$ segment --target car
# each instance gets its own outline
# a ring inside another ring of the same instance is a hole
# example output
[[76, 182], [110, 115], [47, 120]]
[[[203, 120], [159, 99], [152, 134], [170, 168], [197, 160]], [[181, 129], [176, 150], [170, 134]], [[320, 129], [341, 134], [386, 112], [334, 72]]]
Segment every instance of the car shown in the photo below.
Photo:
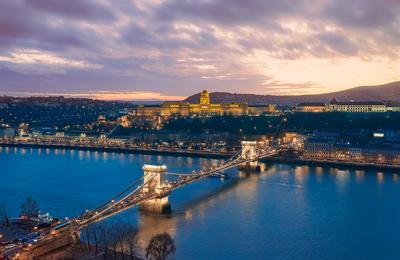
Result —
[[8, 249], [14, 248], [16, 245], [14, 244], [8, 244], [8, 246], [7, 244], [5, 248]]

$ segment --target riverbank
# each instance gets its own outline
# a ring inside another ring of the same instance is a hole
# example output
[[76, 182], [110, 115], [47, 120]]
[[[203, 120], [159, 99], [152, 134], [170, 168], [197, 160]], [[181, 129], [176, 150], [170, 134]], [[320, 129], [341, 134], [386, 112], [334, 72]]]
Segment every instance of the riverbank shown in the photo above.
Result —
[[386, 170], [391, 170], [400, 171], [400, 165], [393, 165], [377, 164], [369, 163], [365, 164], [365, 163], [352, 162], [338, 161], [316, 160], [301, 158], [290, 158], [277, 157], [273, 158], [269, 158], [260, 160], [263, 162], [269, 162], [269, 163], [273, 162], [280, 163], [303, 164], [317, 166], [323, 166], [338, 167], [338, 168], [342, 167], [354, 169], [363, 169]]
[[[188, 150], [175, 150], [160, 148], [156, 149], [154, 148], [132, 147], [114, 147], [96, 146], [74, 145], [52, 144], [42, 144], [20, 143], [6, 143], [0, 143], [0, 147], [13, 147], [30, 149], [31, 148], [40, 149], [38, 148], [47, 149], [66, 149], [70, 150], [93, 151], [117, 153], [136, 154], [161, 155], [170, 156], [178, 156], [202, 158], [215, 159], [227, 159], [233, 155], [233, 152], [226, 152], [226, 153], [210, 151]], [[371, 163], [348, 162], [344, 161], [334, 161], [311, 159], [302, 158], [290, 156], [290, 157], [281, 157], [267, 158], [260, 161], [265, 162], [294, 163], [301, 164], [322, 165], [338, 167], [345, 167], [369, 169], [394, 170], [400, 170], [400, 165], [377, 164]]]
[[4, 143], [0, 143], [0, 147], [6, 147], [29, 148], [60, 149], [76, 150], [87, 151], [112, 152], [117, 153], [140, 154], [157, 155], [174, 156], [197, 157], [201, 158], [220, 159], [226, 159], [232, 156], [234, 154], [230, 152], [225, 153], [209, 151], [189, 150], [175, 150], [159, 148], [155, 149], [156, 148], [130, 147], [114, 147], [96, 146], [74, 145], [52, 144], [43, 144], [21, 143], [6, 143], [2, 142]]

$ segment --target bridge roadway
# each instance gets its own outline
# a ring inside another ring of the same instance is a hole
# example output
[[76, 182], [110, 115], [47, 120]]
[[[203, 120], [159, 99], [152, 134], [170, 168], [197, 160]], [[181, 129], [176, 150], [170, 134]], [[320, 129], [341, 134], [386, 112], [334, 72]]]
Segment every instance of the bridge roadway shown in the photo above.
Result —
[[[218, 166], [188, 174], [179, 174], [179, 179], [174, 181], [169, 181], [166, 186], [158, 193], [154, 191], [148, 192], [144, 192], [143, 189], [146, 186], [147, 182], [143, 184], [117, 202], [113, 199], [107, 203], [103, 204], [104, 206], [83, 214], [74, 219], [70, 222], [78, 226], [79, 229], [91, 224], [102, 220], [138, 205], [150, 199], [161, 198], [170, 195], [172, 191], [193, 182], [212, 175], [218, 172], [224, 171], [246, 163], [258, 161], [260, 159], [273, 156], [281, 152], [281, 150], [272, 148], [263, 151], [254, 158], [242, 157], [240, 151], [232, 157]], [[133, 182], [136, 183], [143, 178], [143, 177]], [[149, 181], [155, 177], [154, 175]]]
[[[139, 185], [144, 176], [136, 180], [114, 197], [93, 210], [84, 212], [84, 213], [70, 220], [64, 222], [56, 226], [49, 232], [39, 234], [36, 244], [38, 245], [47, 243], [67, 234], [79, 233], [79, 230], [89, 225], [100, 221], [139, 205], [151, 199], [162, 198], [170, 195], [172, 191], [186, 185], [212, 175], [216, 173], [230, 169], [243, 164], [254, 162], [264, 158], [272, 157], [285, 150], [284, 147], [270, 147], [265, 149], [261, 148], [257, 148], [257, 152], [255, 156], [248, 156], [243, 154], [241, 150], [230, 158], [219, 165], [208, 169], [204, 169], [188, 174], [171, 174], [179, 177], [177, 180], [167, 181], [165, 187], [162, 187], [160, 191], [151, 190], [145, 191], [144, 187], [155, 178], [156, 174], [147, 179], [147, 181]], [[21, 246], [26, 248], [27, 245]]]

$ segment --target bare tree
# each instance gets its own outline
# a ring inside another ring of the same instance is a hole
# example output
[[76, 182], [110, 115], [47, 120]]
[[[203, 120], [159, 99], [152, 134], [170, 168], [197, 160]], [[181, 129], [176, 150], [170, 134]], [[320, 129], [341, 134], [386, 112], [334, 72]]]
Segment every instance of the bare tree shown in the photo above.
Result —
[[9, 220], [6, 208], [6, 204], [5, 203], [1, 203], [3, 204], [0, 204], [0, 218], [3, 223], [3, 225], [8, 226], [9, 226]]
[[122, 255], [122, 259], [126, 258], [125, 257], [124, 247], [125, 245], [125, 237], [126, 237], [129, 226], [127, 223], [123, 223], [121, 222], [116, 224], [115, 230], [117, 234], [118, 242], [119, 248], [120, 246], [120, 251]]
[[98, 252], [100, 236], [100, 230], [98, 226], [99, 225], [95, 223], [88, 226], [87, 226], [83, 229], [81, 234], [82, 238], [82, 245], [85, 245], [86, 243], [86, 247], [90, 250], [92, 249], [92, 243], [94, 243], [95, 251], [97, 254]]
[[111, 228], [110, 233], [109, 231], [108, 235], [110, 239], [110, 244], [112, 248], [114, 255], [115, 259], [117, 256], [117, 248], [119, 244], [120, 238], [121, 237], [119, 231], [120, 233], [120, 231], [119, 227], [120, 223], [116, 223], [112, 225]]
[[97, 255], [98, 251], [99, 240], [98, 231], [98, 224], [95, 223], [89, 226], [90, 230], [91, 235], [92, 233], [93, 242], [95, 246], [95, 251]]
[[128, 225], [123, 239], [124, 244], [126, 245], [129, 250], [130, 258], [133, 259], [136, 253], [136, 251], [138, 248], [138, 233], [139, 233], [137, 228], [131, 225]]
[[91, 248], [90, 241], [90, 229], [89, 231], [90, 227], [89, 229], [90, 226], [86, 226], [84, 229], [85, 233], [84, 231], [85, 235], [86, 239], [85, 238], [87, 247], [90, 251]]
[[146, 257], [152, 260], [165, 260], [173, 254], [174, 254], [176, 250], [175, 243], [173, 239], [168, 233], [164, 232], [165, 233], [159, 233], [152, 237], [146, 249]]
[[110, 244], [110, 229], [107, 225], [103, 224], [98, 224], [97, 227], [99, 235], [99, 243], [103, 248], [104, 252], [104, 256], [108, 256]]
[[32, 220], [34, 217], [38, 217], [39, 211], [39, 209], [36, 201], [30, 196], [28, 196], [25, 201], [21, 206], [21, 216], [25, 216], [27, 219], [27, 228], [28, 232], [30, 232], [32, 228]]

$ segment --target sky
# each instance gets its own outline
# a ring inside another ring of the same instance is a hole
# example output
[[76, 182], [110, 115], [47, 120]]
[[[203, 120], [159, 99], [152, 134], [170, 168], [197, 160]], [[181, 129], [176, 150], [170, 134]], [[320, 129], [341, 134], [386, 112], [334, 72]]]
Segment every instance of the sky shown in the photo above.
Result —
[[278, 95], [326, 93], [363, 85], [377, 85], [400, 80], [400, 0], [84, 0], [0, 0], [0, 94], [24, 96], [35, 95], [63, 95], [75, 97], [86, 97], [110, 100], [171, 100], [180, 99], [203, 90]]

